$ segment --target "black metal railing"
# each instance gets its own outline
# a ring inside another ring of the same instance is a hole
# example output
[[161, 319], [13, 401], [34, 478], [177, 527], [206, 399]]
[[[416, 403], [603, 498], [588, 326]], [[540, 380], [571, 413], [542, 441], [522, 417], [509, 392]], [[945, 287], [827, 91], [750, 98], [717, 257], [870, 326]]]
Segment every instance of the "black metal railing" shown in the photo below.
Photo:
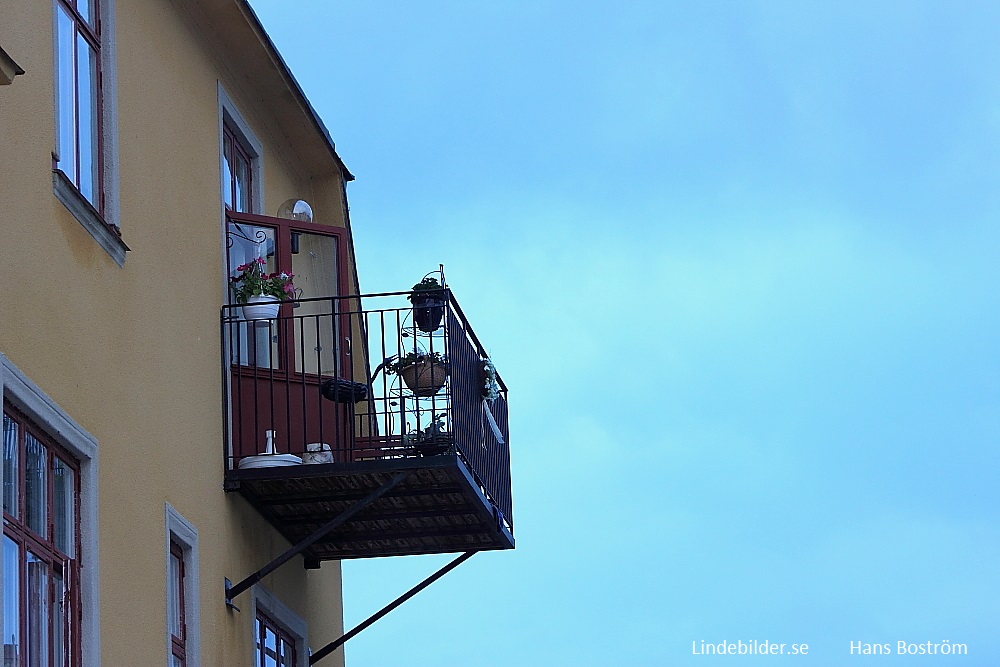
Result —
[[484, 365], [487, 356], [457, 303], [453, 301], [445, 316], [448, 331], [447, 344], [449, 363], [454, 371], [451, 382], [451, 406], [456, 445], [460, 454], [467, 462], [484, 492], [493, 500], [500, 514], [499, 519], [512, 529], [510, 465], [508, 442], [507, 391], [497, 375], [494, 394], [487, 397], [489, 380]]
[[222, 308], [224, 386], [228, 420], [225, 452], [226, 470], [318, 463], [344, 463], [451, 455], [460, 457], [495, 510], [499, 519], [512, 531], [506, 386], [498, 375], [487, 371], [486, 353], [453, 296], [447, 288], [417, 307], [406, 302], [407, 292], [306, 299], [279, 303], [277, 314], [250, 314], [237, 304]]

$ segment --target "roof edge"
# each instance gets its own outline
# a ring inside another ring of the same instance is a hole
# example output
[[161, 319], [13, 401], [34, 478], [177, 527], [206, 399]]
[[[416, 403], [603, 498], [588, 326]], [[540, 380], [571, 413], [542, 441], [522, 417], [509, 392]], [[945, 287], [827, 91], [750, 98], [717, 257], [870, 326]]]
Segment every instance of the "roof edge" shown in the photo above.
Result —
[[273, 61], [285, 79], [287, 84], [302, 106], [325, 142], [329, 151], [343, 172], [345, 181], [352, 181], [356, 179], [337, 152], [334, 142], [325, 124], [305, 94], [303, 90], [266, 31], [258, 17], [250, 5], [248, 0], [236, 0], [241, 10], [256, 33]]

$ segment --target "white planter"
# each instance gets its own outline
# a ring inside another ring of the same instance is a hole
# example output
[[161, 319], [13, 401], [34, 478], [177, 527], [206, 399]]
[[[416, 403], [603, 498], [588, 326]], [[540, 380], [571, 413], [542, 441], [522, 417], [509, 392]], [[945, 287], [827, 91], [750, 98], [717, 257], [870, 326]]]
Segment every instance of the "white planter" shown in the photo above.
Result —
[[263, 454], [241, 458], [237, 468], [242, 469], [257, 468], [280, 467], [296, 465], [300, 465], [303, 461], [300, 457], [290, 454]]
[[242, 306], [243, 318], [248, 321], [267, 320], [276, 318], [279, 311], [280, 302], [277, 297], [264, 295], [250, 296], [247, 303]]

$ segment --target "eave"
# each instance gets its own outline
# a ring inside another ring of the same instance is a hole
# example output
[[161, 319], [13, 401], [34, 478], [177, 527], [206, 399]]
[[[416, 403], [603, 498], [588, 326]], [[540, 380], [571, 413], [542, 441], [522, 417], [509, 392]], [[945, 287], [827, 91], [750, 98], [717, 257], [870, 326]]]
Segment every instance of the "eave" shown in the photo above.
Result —
[[309, 119], [312, 125], [321, 137], [331, 155], [340, 167], [346, 181], [353, 181], [354, 177], [346, 166], [336, 150], [334, 142], [325, 124], [308, 99], [304, 92], [267, 33], [259, 19], [247, 0], [236, 0], [248, 22], [277, 70], [284, 80], [289, 89], [302, 107], [302, 111]]
[[293, 150], [307, 172], [315, 175], [335, 171], [341, 174], [345, 182], [355, 179], [339, 155], [329, 132], [246, 0], [173, 0], [175, 5], [189, 18], [192, 30], [215, 55], [221, 68], [229, 74], [229, 80], [244, 103], [257, 109], [264, 114], [276, 139]]

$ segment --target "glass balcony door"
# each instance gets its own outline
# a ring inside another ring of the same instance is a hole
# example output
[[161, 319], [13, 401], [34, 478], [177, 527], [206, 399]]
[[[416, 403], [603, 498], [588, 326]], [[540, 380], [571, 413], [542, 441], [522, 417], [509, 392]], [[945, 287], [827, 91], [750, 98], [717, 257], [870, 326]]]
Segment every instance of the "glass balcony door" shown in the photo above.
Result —
[[350, 449], [352, 407], [324, 399], [320, 387], [330, 378], [355, 379], [350, 360], [350, 316], [340, 297], [346, 290], [346, 229], [229, 211], [227, 215], [227, 267], [231, 278], [239, 274], [238, 268], [261, 257], [265, 273], [292, 273], [296, 297], [282, 302], [276, 319], [245, 321], [238, 307], [227, 309], [225, 323], [229, 352], [231, 405], [240, 407], [231, 413], [232, 455], [235, 461], [264, 452], [269, 430], [278, 453], [303, 455], [307, 445], [321, 443], [342, 451]]
[[301, 231], [292, 231], [298, 238], [292, 245], [291, 266], [300, 302], [296, 306], [294, 314], [295, 325], [294, 330], [295, 368], [296, 372], [337, 377], [342, 376], [342, 358], [345, 341], [341, 304], [338, 299], [330, 298], [341, 294], [339, 284], [338, 237]]
[[[231, 279], [240, 275], [240, 268], [262, 258], [265, 263], [263, 269], [266, 274], [277, 272], [277, 228], [227, 218], [228, 276]], [[262, 368], [278, 368], [278, 332], [271, 326], [255, 326], [255, 322], [239, 322], [232, 344], [232, 363], [247, 366]], [[232, 289], [229, 294], [230, 303], [234, 303]]]

